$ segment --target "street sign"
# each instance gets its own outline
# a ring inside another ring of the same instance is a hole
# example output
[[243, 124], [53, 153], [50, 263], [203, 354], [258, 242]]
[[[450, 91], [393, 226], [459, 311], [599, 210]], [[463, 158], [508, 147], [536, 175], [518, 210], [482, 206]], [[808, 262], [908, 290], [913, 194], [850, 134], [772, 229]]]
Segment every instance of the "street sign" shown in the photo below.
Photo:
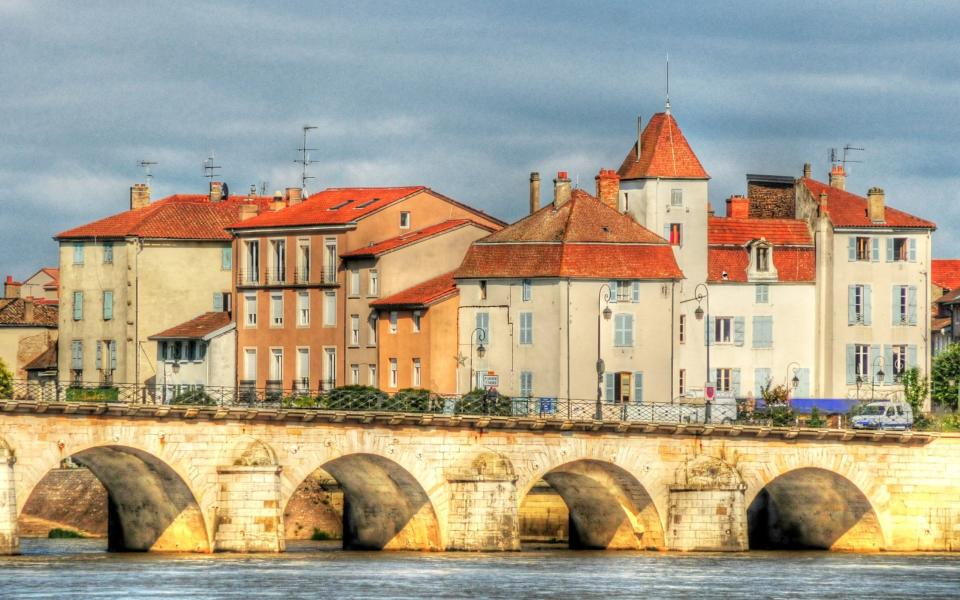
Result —
[[490, 388], [491, 387], [499, 387], [499, 375], [492, 375], [488, 374], [483, 376], [483, 381], [484, 387]]

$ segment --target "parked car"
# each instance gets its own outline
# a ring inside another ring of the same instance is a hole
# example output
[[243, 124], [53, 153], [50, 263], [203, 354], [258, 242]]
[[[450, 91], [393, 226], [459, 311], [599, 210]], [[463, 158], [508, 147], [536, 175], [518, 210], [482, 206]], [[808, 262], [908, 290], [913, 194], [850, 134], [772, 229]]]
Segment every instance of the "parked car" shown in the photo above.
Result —
[[912, 427], [914, 420], [911, 407], [907, 402], [887, 401], [878, 401], [869, 403], [862, 407], [852, 419], [852, 426], [856, 429], [886, 429], [905, 430]]

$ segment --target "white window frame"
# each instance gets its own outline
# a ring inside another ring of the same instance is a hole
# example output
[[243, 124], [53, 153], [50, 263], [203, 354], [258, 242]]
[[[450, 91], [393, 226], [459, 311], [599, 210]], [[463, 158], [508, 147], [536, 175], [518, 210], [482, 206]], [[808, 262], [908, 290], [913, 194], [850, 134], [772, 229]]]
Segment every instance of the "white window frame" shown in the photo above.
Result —
[[336, 327], [337, 321], [337, 300], [335, 291], [324, 291], [323, 316], [323, 327]]
[[866, 382], [870, 381], [870, 344], [854, 344], [854, 376], [860, 376], [862, 381]]
[[733, 343], [733, 325], [734, 321], [733, 317], [724, 316], [722, 317], [716, 317], [714, 323], [714, 339], [711, 341], [715, 344], [729, 344]]
[[398, 358], [389, 358], [389, 377], [388, 384], [390, 388], [398, 388]]
[[418, 310], [412, 312], [412, 333], [421, 333], [421, 326], [422, 312]]
[[732, 392], [732, 369], [728, 368], [718, 368], [715, 370], [716, 390], [720, 392]]
[[310, 281], [311, 273], [311, 240], [308, 238], [299, 238], [297, 241], [297, 267], [296, 280], [300, 283], [306, 283]]
[[253, 283], [259, 282], [260, 261], [259, 246], [259, 240], [246, 240], [244, 243], [244, 262], [246, 270], [245, 282]]
[[532, 300], [532, 279], [522, 279], [522, 302], [528, 302]]
[[244, 320], [245, 328], [256, 328], [258, 319], [258, 299], [256, 293], [244, 294]]
[[670, 206], [673, 207], [683, 207], [683, 191], [680, 187], [671, 189]]
[[350, 316], [351, 328], [351, 332], [350, 345], [353, 347], [360, 347], [360, 317], [357, 313]]
[[412, 217], [410, 211], [401, 211], [399, 215], [400, 225], [399, 225], [401, 229], [409, 229], [411, 226]]
[[373, 347], [377, 345], [378, 337], [378, 326], [379, 316], [377, 313], [373, 313], [368, 319], [368, 336], [367, 347]]
[[[301, 346], [296, 348], [297, 354], [295, 387], [303, 391], [308, 391], [310, 388], [309, 382], [310, 376], [310, 348]], [[304, 363], [304, 355], [306, 358]]]
[[309, 291], [303, 291], [297, 293], [297, 323], [298, 327], [308, 327], [310, 324], [310, 312], [311, 312]]
[[681, 314], [679, 318], [679, 324], [678, 328], [679, 336], [679, 343], [684, 344], [686, 340], [686, 315]]
[[283, 382], [283, 370], [284, 352], [282, 347], [269, 347], [269, 354], [270, 360], [268, 374], [268, 380], [272, 382]]
[[389, 333], [392, 335], [398, 333], [398, 311], [390, 311], [389, 316]]
[[351, 385], [360, 385], [360, 368], [358, 364], [351, 364]]
[[350, 274], [350, 280], [349, 293], [350, 297], [360, 297], [361, 293], [361, 287], [360, 282], [361, 278], [361, 274], [359, 269], [351, 269]]
[[243, 367], [244, 371], [244, 381], [257, 381], [257, 348], [253, 347], [245, 347], [243, 355], [244, 357]]
[[369, 269], [368, 274], [368, 297], [379, 297], [379, 274], [377, 269]]
[[274, 293], [270, 294], [270, 327], [275, 328], [282, 328], [284, 324], [284, 296], [282, 292], [280, 293]]
[[422, 385], [422, 366], [421, 359], [415, 356], [412, 360], [412, 387], [416, 388], [420, 388]]
[[270, 250], [270, 258], [271, 276], [269, 279], [271, 282], [282, 283], [286, 282], [286, 238], [272, 238], [269, 240]]
[[377, 369], [377, 365], [368, 365], [369, 384], [370, 386], [379, 388], [379, 385]]

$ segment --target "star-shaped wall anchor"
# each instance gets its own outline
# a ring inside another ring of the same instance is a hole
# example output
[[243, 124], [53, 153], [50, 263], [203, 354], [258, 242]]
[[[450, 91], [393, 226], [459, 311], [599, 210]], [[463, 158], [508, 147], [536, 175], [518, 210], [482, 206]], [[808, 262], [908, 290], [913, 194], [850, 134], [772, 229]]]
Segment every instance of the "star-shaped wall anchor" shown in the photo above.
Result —
[[458, 366], [465, 366], [467, 359], [468, 358], [461, 353], [458, 353], [458, 355], [454, 357], [457, 362]]

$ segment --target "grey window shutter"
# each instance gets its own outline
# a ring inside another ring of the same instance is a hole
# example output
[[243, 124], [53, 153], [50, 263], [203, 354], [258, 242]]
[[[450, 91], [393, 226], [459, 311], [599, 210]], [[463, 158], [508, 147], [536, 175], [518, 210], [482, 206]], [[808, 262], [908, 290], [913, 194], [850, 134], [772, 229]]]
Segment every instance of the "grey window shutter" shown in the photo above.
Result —
[[871, 249], [872, 247], [871, 258], [872, 262], [879, 262], [880, 258], [879, 239], [880, 238], [874, 237], [871, 240]]
[[908, 293], [908, 325], [917, 325], [917, 290], [916, 286], [909, 286], [907, 291]]
[[886, 238], [886, 262], [894, 262], [894, 242], [892, 238]]
[[615, 393], [615, 377], [613, 373], [605, 373], [605, 386], [606, 402], [613, 402]]
[[855, 344], [846, 344], [846, 381], [847, 385], [851, 385], [855, 383], [856, 379], [855, 356]]
[[739, 346], [743, 346], [744, 342], [745, 326], [744, 317], [735, 317], [734, 322], [734, 339], [735, 345]]
[[863, 285], [864, 311], [864, 324], [868, 326], [872, 325], [872, 310], [871, 285]]
[[884, 345], [883, 350], [884, 348], [883, 368], [885, 373], [884, 378], [884, 383], [888, 385], [892, 384], [894, 376], [893, 353], [893, 347], [889, 345]]
[[873, 344], [870, 348], [869, 360], [870, 362], [869, 366], [871, 377], [870, 382], [876, 381], [879, 385], [883, 383], [883, 381], [877, 377], [878, 370], [881, 370], [881, 363], [875, 359], [881, 355], [881, 346], [878, 344]]
[[731, 388], [733, 392], [734, 397], [739, 398], [740, 396], [740, 382], [741, 384], [740, 370], [739, 368], [731, 369]]
[[855, 295], [856, 285], [848, 285], [848, 325], [852, 325], [856, 323], [857, 319], [855, 301]]
[[911, 237], [909, 240], [909, 253], [908, 257], [910, 262], [917, 262], [916, 239]]
[[857, 257], [856, 256], [856, 237], [852, 236], [848, 238], [848, 261], [855, 261]]

